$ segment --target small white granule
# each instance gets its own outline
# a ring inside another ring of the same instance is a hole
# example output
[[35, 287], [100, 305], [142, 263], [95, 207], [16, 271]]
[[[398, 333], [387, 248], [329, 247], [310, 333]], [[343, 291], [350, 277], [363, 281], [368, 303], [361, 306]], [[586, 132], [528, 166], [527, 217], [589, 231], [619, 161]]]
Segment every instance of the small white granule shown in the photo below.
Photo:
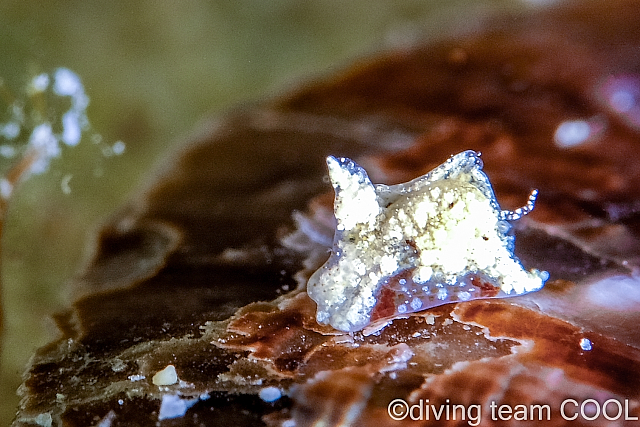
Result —
[[259, 391], [259, 396], [263, 401], [268, 402], [273, 402], [279, 399], [282, 395], [282, 394], [279, 388], [271, 386], [263, 388]]
[[573, 121], [565, 121], [558, 126], [554, 135], [554, 139], [557, 145], [563, 148], [571, 147], [579, 145], [588, 140], [591, 135], [591, 128], [588, 122], [583, 120], [577, 120]]
[[153, 384], [159, 386], [164, 386], [171, 385], [177, 383], [178, 379], [177, 373], [173, 365], [169, 365], [160, 371], [155, 374], [152, 379]]
[[582, 350], [586, 351], [590, 351], [592, 348], [592, 344], [590, 340], [586, 338], [582, 338], [581, 340], [580, 338], [580, 346]]
[[83, 86], [78, 75], [72, 71], [66, 68], [58, 68], [55, 72], [53, 89], [56, 94], [62, 96], [70, 96], [75, 95], [79, 92], [83, 92]]
[[114, 155], [120, 155], [124, 153], [126, 146], [124, 142], [119, 140], [114, 143], [111, 148]]
[[53, 134], [50, 123], [44, 123], [34, 128], [30, 136], [29, 142], [30, 148], [35, 149], [39, 156], [33, 164], [31, 168], [31, 172], [37, 174], [45, 172], [48, 168], [50, 160], [51, 159], [60, 155], [60, 149], [57, 138]]
[[38, 92], [42, 92], [46, 90], [49, 84], [49, 76], [45, 73], [43, 73], [33, 78], [31, 84], [34, 91]]
[[66, 145], [71, 146], [76, 146], [80, 141], [82, 133], [80, 123], [81, 119], [80, 114], [76, 111], [70, 110], [63, 115], [62, 120], [63, 129], [62, 140]]
[[3, 178], [4, 179], [0, 179], [0, 197], [1, 197], [6, 200], [10, 197], [13, 191], [13, 187], [12, 183], [7, 180]]
[[[20, 135], [21, 128], [20, 123], [16, 122], [9, 122], [4, 124], [1, 128], [0, 133], [3, 137], [9, 140], [12, 140], [16, 138]], [[5, 157], [12, 157], [16, 154], [14, 153], [8, 156], [6, 152], [1, 154]]]

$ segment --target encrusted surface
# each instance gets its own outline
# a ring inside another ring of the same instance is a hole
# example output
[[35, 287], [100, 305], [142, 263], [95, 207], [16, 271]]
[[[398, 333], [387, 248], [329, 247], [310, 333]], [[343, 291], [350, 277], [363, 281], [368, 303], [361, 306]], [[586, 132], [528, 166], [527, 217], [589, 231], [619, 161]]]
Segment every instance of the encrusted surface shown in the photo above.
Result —
[[[83, 296], [59, 320], [62, 338], [37, 352], [20, 391], [23, 398], [16, 426], [247, 425], [414, 425], [409, 416], [397, 421], [400, 399], [409, 406], [430, 401], [420, 425], [442, 425], [433, 417], [448, 404], [465, 407], [450, 424], [468, 425], [481, 415], [483, 425], [504, 425], [516, 419], [492, 419], [492, 405], [549, 405], [549, 418], [529, 425], [636, 425], [636, 420], [566, 420], [560, 411], [566, 399], [620, 402], [625, 417], [640, 417], [640, 277], [640, 179], [637, 108], [640, 31], [640, 7], [636, 1], [587, 2], [500, 23], [476, 35], [385, 55], [271, 104], [225, 117], [190, 143], [149, 189], [132, 200], [101, 232], [95, 258], [78, 281]], [[377, 331], [346, 333], [316, 322], [316, 306], [303, 289], [312, 273], [326, 261], [336, 223], [323, 160], [330, 154], [352, 158], [367, 170], [372, 182], [402, 183], [426, 173], [467, 148], [481, 152], [501, 209], [516, 209], [533, 187], [541, 191], [533, 212], [515, 223], [515, 254], [525, 268], [549, 271], [550, 279], [540, 291], [505, 299], [476, 300], [440, 306], [398, 318]], [[176, 367], [177, 383], [156, 386], [152, 378], [169, 365]], [[279, 392], [283, 395], [272, 403], [259, 398]]]

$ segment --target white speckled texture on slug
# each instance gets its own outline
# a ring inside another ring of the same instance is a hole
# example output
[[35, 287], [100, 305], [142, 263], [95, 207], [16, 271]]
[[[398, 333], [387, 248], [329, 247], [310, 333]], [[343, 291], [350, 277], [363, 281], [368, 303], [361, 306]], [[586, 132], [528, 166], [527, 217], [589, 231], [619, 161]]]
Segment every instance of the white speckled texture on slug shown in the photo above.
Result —
[[317, 304], [317, 321], [343, 331], [358, 331], [377, 320], [421, 310], [445, 303], [480, 298], [519, 295], [540, 289], [548, 277], [548, 273], [535, 270], [526, 271], [513, 253], [513, 237], [507, 234], [510, 225], [505, 221], [519, 218], [531, 210], [537, 193], [533, 193], [526, 207], [513, 212], [500, 210], [489, 180], [482, 170], [482, 163], [476, 152], [466, 151], [452, 157], [429, 173], [407, 183], [391, 186], [372, 184], [365, 170], [350, 159], [329, 157], [327, 161], [330, 177], [336, 194], [334, 206], [337, 223], [332, 252], [329, 259], [309, 280], [307, 290], [309, 295]]

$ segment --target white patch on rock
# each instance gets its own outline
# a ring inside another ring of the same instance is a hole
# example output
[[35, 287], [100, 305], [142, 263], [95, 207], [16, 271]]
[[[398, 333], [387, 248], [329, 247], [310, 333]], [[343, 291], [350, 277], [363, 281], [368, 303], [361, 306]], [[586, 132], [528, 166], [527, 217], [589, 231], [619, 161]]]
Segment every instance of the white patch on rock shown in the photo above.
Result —
[[153, 376], [152, 381], [154, 385], [160, 386], [164, 386], [176, 384], [178, 382], [178, 378], [176, 370], [173, 365], [167, 365], [164, 369], [158, 372]]

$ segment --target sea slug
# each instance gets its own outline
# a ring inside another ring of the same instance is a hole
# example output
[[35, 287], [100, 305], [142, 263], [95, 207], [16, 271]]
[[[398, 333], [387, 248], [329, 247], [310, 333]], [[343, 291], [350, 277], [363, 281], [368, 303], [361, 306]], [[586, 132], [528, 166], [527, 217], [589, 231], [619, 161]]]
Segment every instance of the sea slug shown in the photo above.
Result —
[[364, 169], [350, 159], [327, 157], [330, 178], [335, 191], [334, 207], [337, 224], [330, 258], [308, 280], [307, 293], [317, 304], [316, 321], [346, 332], [358, 331], [374, 323], [382, 324], [392, 318], [447, 303], [474, 299], [520, 295], [541, 289], [548, 277], [548, 272], [534, 270], [527, 271], [513, 253], [514, 239], [509, 221], [517, 220], [533, 209], [537, 191], [531, 193], [527, 205], [514, 211], [501, 210], [487, 176], [483, 172], [479, 153], [466, 151], [453, 156], [429, 173], [406, 183], [391, 186], [372, 183]]

